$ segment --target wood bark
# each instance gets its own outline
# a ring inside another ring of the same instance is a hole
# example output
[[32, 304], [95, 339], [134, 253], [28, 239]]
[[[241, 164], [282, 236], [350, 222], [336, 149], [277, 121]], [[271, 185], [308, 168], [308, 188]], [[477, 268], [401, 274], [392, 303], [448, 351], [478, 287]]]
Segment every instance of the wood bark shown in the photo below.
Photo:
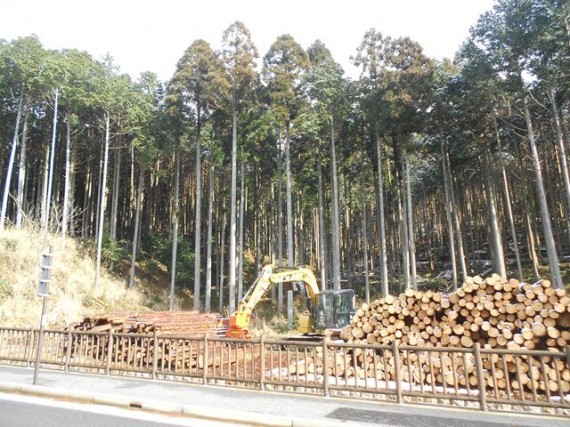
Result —
[[205, 296], [205, 300], [204, 309], [207, 314], [211, 311], [211, 300], [212, 278], [212, 247], [213, 213], [214, 191], [215, 167], [212, 163], [209, 174], [208, 209], [207, 233], [206, 236], [207, 241], [206, 264], [206, 273]]
[[135, 221], [133, 237], [132, 249], [131, 264], [129, 284], [130, 289], [134, 288], [135, 284], [136, 261], [136, 257], [138, 249], [139, 236], [140, 222], [142, 203], [143, 188], [144, 182], [144, 170], [141, 164], [139, 170], [139, 176], [138, 183], [136, 200], [135, 217]]
[[195, 257], [194, 262], [194, 298], [193, 307], [194, 311], [199, 311], [201, 303], [201, 229], [201, 225], [202, 221], [201, 217], [202, 213], [202, 175], [201, 156], [200, 115], [200, 110], [198, 107], [198, 121], [196, 143], [196, 176], [195, 174], [196, 184], [195, 223], [195, 238], [194, 253]]
[[340, 249], [340, 224], [339, 201], [339, 194], [336, 161], [335, 133], [334, 128], [334, 119], [332, 115], [330, 116], [331, 126], [331, 164], [332, 186], [333, 197], [332, 200], [332, 245], [332, 280], [334, 289], [340, 289], [341, 270]]
[[379, 244], [380, 250], [380, 257], [379, 264], [380, 268], [382, 292], [384, 296], [389, 295], [388, 278], [387, 246], [386, 243], [385, 218], [383, 181], [382, 164], [382, 151], [381, 140], [377, 129], [376, 127], [374, 137], [375, 137], [377, 160], [377, 181], [378, 209]]
[[553, 236], [549, 210], [547, 203], [542, 174], [541, 166], [535, 139], [533, 126], [528, 105], [528, 97], [525, 93], [523, 96], [523, 105], [531, 154], [532, 163], [536, 181], [536, 189], [538, 196], [544, 235], [544, 243], [546, 247], [550, 268], [552, 280], [556, 288], [563, 289], [562, 277], [560, 271], [559, 261], [555, 245], [555, 241]]
[[318, 207], [319, 247], [319, 265], [321, 284], [321, 290], [325, 290], [327, 287], [327, 277], [326, 270], [327, 272], [326, 252], [327, 254], [325, 231], [325, 224], [323, 188], [322, 165], [321, 153], [319, 149], [317, 154], [318, 158], [318, 201], [319, 205]]
[[42, 228], [47, 231], [50, 221], [53, 185], [54, 168], [57, 136], [57, 122], [59, 94], [59, 90], [56, 88], [54, 98], [54, 106], [52, 132], [50, 153], [49, 162], [49, 168], [47, 188], [45, 203], [45, 210], [43, 218]]
[[179, 192], [180, 184], [180, 174], [179, 143], [177, 141], [174, 153], [175, 170], [174, 185], [174, 195], [172, 215], [171, 222], [172, 220], [172, 245], [171, 268], [170, 293], [169, 300], [169, 308], [172, 312], [175, 307], [175, 293], [176, 277], [177, 255], [178, 232], [179, 224], [180, 200]]
[[111, 239], [116, 240], [117, 238], [118, 206], [120, 188], [121, 162], [121, 147], [117, 147], [115, 151], [115, 162], [113, 170], [113, 185], [111, 203], [110, 228], [110, 235]]
[[97, 240], [96, 270], [94, 287], [98, 289], [101, 269], [101, 261], [104, 225], [106, 198], [107, 173], [110, 139], [110, 117], [108, 113], [105, 116], [105, 135], [103, 159], [103, 167], [101, 179], [101, 184], [99, 190], [99, 216]]
[[70, 215], [70, 207], [71, 177], [71, 118], [70, 114], [67, 114], [66, 123], [66, 135], [65, 158], [64, 194], [62, 212], [62, 224], [61, 229], [62, 239], [65, 239], [67, 235]]
[[10, 188], [13, 168], [19, 137], [20, 122], [23, 112], [23, 106], [24, 94], [22, 91], [19, 101], [15, 127], [12, 142], [6, 175], [2, 200], [2, 204], [0, 212], [0, 231], [4, 231], [8, 202], [8, 196], [10, 192]]
[[17, 205], [16, 228], [21, 228], [23, 223], [23, 219], [26, 213], [24, 204], [25, 196], [24, 198], [27, 169], [26, 161], [27, 157], [27, 144], [28, 122], [28, 115], [24, 113], [24, 120], [22, 134], [18, 173], [17, 196]]
[[236, 303], [236, 255], [237, 233], [236, 225], [237, 197], [237, 112], [236, 105], [232, 105], [232, 139], [231, 162], [231, 190], [230, 213], [230, 240], [228, 258], [229, 256], [229, 280], [228, 284], [229, 292], [229, 312], [232, 313], [235, 311]]

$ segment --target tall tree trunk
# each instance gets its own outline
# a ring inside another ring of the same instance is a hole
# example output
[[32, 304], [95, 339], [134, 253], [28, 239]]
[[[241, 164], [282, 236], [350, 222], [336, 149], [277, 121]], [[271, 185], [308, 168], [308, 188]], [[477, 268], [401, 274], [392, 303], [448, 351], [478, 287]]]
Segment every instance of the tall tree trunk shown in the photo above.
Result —
[[244, 214], [245, 210], [244, 207], [246, 198], [245, 195], [245, 171], [243, 149], [242, 147], [240, 171], [241, 176], [240, 193], [239, 216], [239, 238], [237, 262], [238, 262], [238, 302], [243, 298], [243, 270], [244, 250], [243, 246], [244, 242]]
[[84, 182], [85, 190], [83, 200], [83, 209], [82, 220], [81, 237], [85, 238], [89, 235], [90, 213], [90, 208], [92, 196], [93, 187], [92, 168], [92, 162], [88, 162], [87, 169], [85, 176], [85, 184]]
[[71, 156], [69, 168], [69, 179], [68, 202], [68, 214], [69, 216], [68, 221], [69, 225], [68, 229], [68, 233], [75, 237], [75, 222], [77, 216], [74, 211], [75, 203], [75, 196], [74, 198], [76, 180], [75, 167], [76, 160], [75, 162], [76, 155], [75, 151], [71, 151]]
[[101, 264], [101, 258], [103, 237], [104, 225], [104, 218], [106, 194], [107, 174], [109, 149], [110, 133], [110, 117], [108, 112], [105, 117], [105, 127], [106, 125], [105, 136], [104, 153], [102, 177], [100, 189], [99, 214], [99, 219], [97, 243], [96, 274], [95, 272], [95, 288], [98, 288], [99, 284]]
[[544, 240], [547, 252], [553, 284], [556, 289], [563, 289], [563, 284], [559, 265], [559, 261], [554, 241], [554, 237], [552, 231], [550, 215], [547, 203], [539, 157], [534, 134], [528, 103], [528, 96], [523, 93], [523, 105], [524, 111], [533, 166], [536, 182], [536, 190], [538, 194], [542, 222], [543, 226]]
[[[278, 179], [277, 193], [278, 205], [278, 266], [283, 268], [283, 221], [282, 178], [282, 164], [281, 141], [281, 132], [279, 129], [279, 144], [280, 148], [278, 154], [277, 165], [278, 173], [277, 171]], [[277, 287], [278, 313], [283, 312], [283, 284], [279, 283]]]
[[341, 289], [340, 279], [341, 275], [340, 266], [341, 262], [340, 257], [340, 233], [339, 194], [337, 173], [336, 166], [336, 153], [334, 133], [334, 120], [332, 114], [330, 117], [331, 123], [330, 127], [331, 147], [331, 163], [332, 185], [333, 194], [332, 207], [332, 256], [333, 262], [332, 275], [334, 289]]
[[174, 196], [172, 218], [172, 251], [170, 291], [169, 304], [169, 310], [173, 311], [175, 307], [175, 289], [176, 281], [177, 259], [178, 227], [179, 229], [180, 199], [179, 193], [180, 183], [180, 176], [179, 141], [177, 140], [174, 153], [175, 159], [175, 171]]
[[382, 162], [382, 153], [381, 140], [377, 130], [375, 127], [375, 137], [377, 156], [377, 170], [378, 178], [377, 176], [378, 206], [378, 212], [380, 248], [380, 267], [382, 292], [385, 297], [389, 294], [388, 279], [388, 273], [387, 250], [386, 242], [385, 221], [384, 200], [383, 185]]
[[493, 119], [497, 144], [498, 144], [499, 158], [499, 162], [502, 174], [503, 188], [507, 213], [510, 229], [511, 237], [513, 241], [513, 249], [515, 254], [517, 266], [518, 277], [521, 282], [523, 281], [523, 272], [518, 241], [518, 237], [516, 231], [513, 212], [508, 180], [506, 170], [503, 159], [502, 150], [502, 146], [497, 124], [495, 116]]
[[28, 115], [24, 114], [24, 121], [23, 125], [19, 163], [17, 194], [17, 203], [16, 228], [21, 228], [23, 222], [23, 218], [25, 214], [25, 196], [24, 198], [25, 188], [27, 167], [26, 163], [27, 159], [27, 143], [28, 121]]
[[133, 236], [132, 250], [131, 265], [129, 285], [129, 289], [134, 288], [135, 284], [135, 280], [136, 258], [138, 248], [139, 240], [139, 234], [142, 200], [144, 180], [144, 171], [142, 165], [140, 165], [139, 174], [137, 193], [136, 199], [135, 218], [135, 224]]
[[487, 200], [489, 226], [490, 232], [490, 246], [492, 257], [492, 265], [496, 273], [500, 275], [501, 277], [506, 278], [506, 271], [501, 232], [498, 221], [498, 217], [496, 203], [496, 196], [493, 181], [493, 174], [489, 160], [489, 148], [486, 143], [481, 154], [482, 154], [484, 182], [485, 183]]
[[62, 213], [62, 239], [65, 240], [68, 231], [69, 217], [70, 182], [71, 166], [71, 116], [68, 112], [66, 119], [66, 136], [65, 159], [64, 193]]
[[225, 242], [226, 218], [227, 214], [225, 208], [225, 198], [224, 198], [222, 210], [223, 210], [221, 228], [220, 254], [219, 287], [218, 285], [219, 293], [218, 310], [221, 312], [224, 302], [224, 271], [225, 265], [224, 256], [225, 252], [224, 248]]
[[235, 103], [232, 107], [232, 134], [231, 169], [231, 185], [230, 218], [230, 231], [229, 260], [229, 312], [234, 313], [236, 305], [236, 249], [237, 237], [236, 222], [237, 200], [237, 111]]
[[[291, 167], [290, 144], [289, 132], [290, 124], [288, 120], [285, 127], [285, 138], [286, 170], [286, 202], [287, 224], [287, 255], [288, 261], [287, 263], [288, 267], [293, 267], [295, 263], [293, 240], [294, 239], [293, 232], [293, 217], [292, 198]], [[292, 314], [294, 309], [293, 304], [293, 300], [291, 291], [289, 290], [287, 300], [288, 326], [292, 325]]]
[[[261, 238], [262, 234], [261, 225], [263, 218], [263, 211], [258, 211], [254, 208], [252, 213], [254, 217], [254, 244], [256, 252], [255, 267], [255, 272], [254, 277], [257, 277], [263, 266], [261, 264], [262, 256], [261, 251], [262, 253], [262, 240]], [[260, 170], [259, 166], [256, 166], [254, 174], [254, 191], [253, 195], [254, 199], [254, 207], [258, 206], [260, 202], [259, 195], [259, 183], [260, 179], [259, 176]]]
[[413, 289], [417, 290], [417, 280], [415, 238], [414, 234], [412, 201], [410, 173], [409, 158], [409, 154], [404, 152], [405, 160], [406, 186], [407, 201], [406, 199], [407, 208], [408, 238], [408, 243], [410, 270], [411, 282]]
[[290, 148], [289, 133], [290, 123], [287, 121], [285, 128], [285, 144], [286, 182], [286, 201], [287, 223], [287, 248], [288, 266], [293, 267], [295, 263], [293, 241], [293, 221], [292, 198], [291, 167]]
[[130, 185], [128, 209], [128, 218], [130, 221], [134, 217], [136, 208], [136, 193], [133, 189], [135, 188], [135, 149], [132, 145], [129, 151], [130, 157], [129, 155], [130, 161]]
[[402, 266], [402, 271], [404, 278], [404, 284], [406, 290], [411, 288], [410, 273], [410, 266], [409, 237], [407, 215], [406, 190], [405, 185], [405, 178], [399, 174], [405, 171], [396, 171], [397, 177], [397, 198], [398, 202], [397, 221], [400, 225], [401, 252]]
[[[103, 143], [101, 147], [100, 154], [100, 158], [97, 179], [97, 185], [98, 193], [96, 198], [95, 217], [95, 238], [97, 239], [100, 221], [100, 204], [101, 200], [100, 194], [102, 183], [102, 179], [105, 147], [105, 143]], [[46, 193], [47, 191], [47, 182], [46, 185]], [[47, 175], [47, 167], [46, 169], [46, 177]]]
[[[194, 302], [193, 307], [194, 311], [199, 311], [200, 308], [201, 292], [201, 215], [202, 185], [201, 149], [200, 124], [200, 118], [198, 118], [198, 134], [196, 144], [196, 200], [195, 223], [195, 251], [194, 274]], [[197, 115], [200, 115], [199, 110]]]
[[[42, 191], [40, 199], [41, 200], [40, 205], [40, 223], [42, 230], [47, 230], [48, 212], [48, 194], [49, 172], [49, 163], [50, 155], [51, 151], [49, 143], [46, 146], [45, 154], [43, 162]], [[99, 174], [101, 173], [99, 170]]]
[[57, 123], [58, 107], [59, 91], [57, 88], [55, 92], [54, 112], [52, 130], [52, 134], [50, 154], [49, 168], [48, 181], [47, 193], [45, 205], [46, 211], [45, 218], [45, 222], [42, 224], [45, 232], [49, 226], [51, 211], [51, 201], [52, 195], [54, 170], [55, 152], [57, 136]]
[[111, 208], [110, 236], [113, 240], [117, 239], [118, 206], [120, 186], [120, 180], [121, 158], [121, 148], [117, 147], [115, 154], [115, 161], [113, 173], [113, 186]]
[[450, 253], [454, 291], [458, 289], [458, 284], [456, 256], [453, 221], [453, 211], [455, 207], [452, 200], [451, 193], [452, 192], [451, 185], [451, 177], [449, 172], [446, 152], [444, 146], [443, 139], [440, 144], [442, 159], [442, 165], [443, 171], [446, 206], [446, 213], [448, 229]]
[[533, 226], [531, 218], [531, 213], [528, 209], [526, 212], [525, 219], [527, 230], [528, 253], [532, 263], [534, 276], [538, 279], [540, 278], [540, 274], [539, 269], [540, 263], [537, 254], [537, 248]]
[[363, 258], [364, 273], [365, 285], [365, 299], [366, 303], [370, 304], [370, 292], [368, 266], [368, 251], [367, 226], [366, 203], [366, 190], [364, 177], [364, 173], [362, 171], [360, 175], [361, 192], [362, 214], [362, 236]]
[[213, 219], [213, 209], [214, 187], [214, 180], [215, 168], [213, 164], [210, 169], [209, 180], [208, 212], [207, 235], [206, 237], [207, 241], [206, 266], [206, 276], [205, 299], [205, 312], [208, 313], [211, 311], [211, 299], [212, 277], [212, 241]]
[[[266, 219], [269, 223], [266, 229], [268, 229], [270, 242], [271, 264], [278, 265], [276, 259], [278, 252], [277, 246], [276, 231], [278, 229], [277, 222], [277, 211], [273, 208], [275, 208], [275, 203], [272, 203], [269, 210], [270, 214], [270, 218]], [[272, 305], [275, 305], [277, 302], [277, 286], [271, 286], [271, 297]], [[275, 185], [272, 181], [271, 186], [271, 199], [273, 202], [276, 198], [279, 204], [280, 201], [275, 192]], [[277, 157], [277, 175], [279, 178], [280, 169], [279, 154]], [[280, 312], [280, 307], [278, 307], [278, 312]]]
[[327, 287], [327, 276], [326, 272], [327, 268], [327, 260], [325, 228], [324, 203], [323, 198], [323, 194], [322, 163], [321, 154], [319, 150], [318, 155], [318, 188], [319, 206], [318, 210], [319, 220], [319, 259], [321, 282], [321, 290], [325, 290]]
[[459, 265], [461, 269], [463, 281], [467, 278], [468, 274], [461, 227], [460, 220], [459, 222], [458, 205], [455, 195], [455, 188], [453, 175], [451, 171], [451, 165], [448, 152], [446, 150], [445, 155], [445, 159], [447, 167], [450, 196], [451, 203], [453, 208], [452, 213], [453, 224], [455, 229], [455, 233], [457, 249], [457, 257], [459, 260]]
[[23, 105], [24, 95], [22, 91], [20, 96], [13, 139], [10, 154], [6, 176], [0, 216], [0, 231], [4, 230], [7, 210], [9, 191], [10, 193], [10, 185], [12, 177], [13, 166], [15, 158], [18, 143], [20, 123], [23, 112]]
[[[570, 218], [570, 171], [568, 163], [568, 157], [566, 153], [566, 150], [559, 109], [556, 103], [556, 99], [553, 88], [549, 86], [548, 90], [548, 94], [552, 107], [555, 127], [557, 140], [557, 146], [560, 153], [561, 166], [564, 185], [564, 192], [566, 200], [566, 207], [567, 211], [566, 214], [567, 218]], [[570, 233], [570, 227], [566, 226]]]

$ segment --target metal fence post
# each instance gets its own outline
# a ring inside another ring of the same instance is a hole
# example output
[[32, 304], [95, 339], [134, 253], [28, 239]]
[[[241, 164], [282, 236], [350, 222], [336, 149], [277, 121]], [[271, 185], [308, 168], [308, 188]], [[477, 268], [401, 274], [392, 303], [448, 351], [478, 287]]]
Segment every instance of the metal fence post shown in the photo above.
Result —
[[395, 381], [396, 385], [396, 395], [397, 403], [402, 403], [403, 400], [401, 384], [400, 359], [400, 355], [398, 347], [398, 344], [395, 340], [392, 344], [392, 356], [394, 359]]
[[203, 384], [207, 384], [208, 364], [208, 335], [206, 332], [204, 335], [204, 342], [203, 361], [204, 359], [203, 366]]
[[329, 397], [329, 384], [328, 361], [328, 348], [327, 341], [326, 337], [324, 337], [322, 346], [323, 350], [323, 392], [325, 397]]
[[152, 372], [152, 379], [156, 381], [157, 375], [158, 352], [158, 334], [156, 328], [153, 333], [153, 351]]
[[107, 350], [107, 355], [106, 366], [105, 370], [107, 375], [110, 375], [113, 349], [113, 328], [109, 329], [108, 337]]
[[46, 316], [45, 311], [46, 313], [47, 297], [43, 295], [42, 309], [41, 314], [40, 327], [38, 333], [37, 347], [34, 368], [33, 384], [36, 385], [38, 381], [39, 369], [41, 364], [42, 346], [44, 338], [45, 322]]
[[26, 348], [27, 355], [26, 356], [26, 362], [28, 367], [32, 366], [31, 365], [31, 361], [33, 356], [34, 346], [35, 345], [34, 334], [33, 326], [30, 326], [30, 327], [27, 339]]
[[260, 337], [260, 342], [259, 340], [260, 346], [260, 390], [263, 391], [265, 386], [264, 384], [265, 372], [265, 350], [264, 346], [265, 346], [263, 333]]
[[65, 371], [69, 371], [70, 368], [69, 365], [71, 357], [72, 343], [72, 332], [70, 328], [67, 333], [67, 344], [65, 360], [64, 369]]
[[476, 370], [478, 387], [479, 395], [480, 409], [483, 411], [488, 411], [486, 399], [486, 390], [484, 377], [483, 372], [483, 366], [480, 349], [480, 343], [476, 342], [473, 347], [476, 365]]

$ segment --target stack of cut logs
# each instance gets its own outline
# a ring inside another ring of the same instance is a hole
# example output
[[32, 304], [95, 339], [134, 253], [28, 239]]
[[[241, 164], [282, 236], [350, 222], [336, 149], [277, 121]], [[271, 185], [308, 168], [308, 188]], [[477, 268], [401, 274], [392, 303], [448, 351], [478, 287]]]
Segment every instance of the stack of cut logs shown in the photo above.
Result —
[[210, 336], [224, 336], [227, 329], [226, 321], [218, 314], [205, 314], [197, 312], [168, 311], [154, 312], [150, 311], [138, 313], [129, 312], [113, 313], [87, 317], [82, 321], [72, 325], [71, 329], [80, 331], [105, 332], [112, 330], [117, 333], [131, 333], [148, 334], [156, 332], [160, 334], [171, 335], [202, 335], [206, 333]]
[[[158, 369], [175, 369], [179, 370], [192, 369], [197, 367], [202, 368], [204, 363], [198, 356], [200, 343], [196, 341], [197, 336], [200, 340], [205, 335], [212, 337], [223, 337], [227, 328], [226, 320], [218, 314], [203, 314], [196, 312], [143, 312], [139, 313], [123, 312], [88, 317], [69, 328], [75, 331], [84, 331], [104, 333], [111, 331], [120, 335], [113, 340], [112, 359], [114, 363], [133, 368], [141, 367], [156, 362]], [[97, 340], [87, 334], [79, 334], [72, 337], [72, 354], [101, 359], [107, 356], [108, 338], [105, 334]], [[152, 337], [144, 337], [140, 335], [149, 335], [156, 332], [163, 338], [157, 341], [156, 346]], [[155, 347], [157, 354], [153, 354]]]
[[[549, 281], [543, 280], [534, 284], [522, 283], [514, 279], [508, 280], [495, 275], [485, 279], [479, 277], [468, 278], [461, 288], [449, 295], [428, 291], [424, 292], [409, 290], [399, 296], [389, 296], [361, 306], [349, 326], [341, 331], [341, 338], [347, 342], [386, 345], [396, 342], [402, 345], [423, 347], [472, 348], [476, 342], [484, 349], [482, 355], [484, 379], [488, 387], [501, 390], [508, 389], [527, 391], [570, 392], [570, 370], [566, 358], [503, 355], [486, 353], [486, 349], [566, 351], [565, 347], [570, 344], [570, 300], [564, 289], [554, 289]], [[469, 352], [409, 351], [400, 361], [400, 378], [405, 381], [451, 386], [477, 386], [474, 354]], [[395, 363], [390, 350], [356, 349], [340, 366], [350, 366], [349, 376], [395, 380]]]
[[553, 289], [549, 281], [543, 280], [534, 284], [520, 283], [515, 279], [507, 280], [494, 275], [484, 280], [479, 277], [468, 278], [461, 288], [447, 296], [431, 291], [424, 292], [409, 290], [397, 297], [389, 296], [361, 306], [349, 326], [341, 332], [341, 338], [349, 342], [376, 344], [390, 344], [396, 340], [405, 345], [471, 348], [476, 341], [485, 347], [496, 348], [540, 350], [547, 349], [562, 349], [570, 343], [570, 300], [564, 289]]

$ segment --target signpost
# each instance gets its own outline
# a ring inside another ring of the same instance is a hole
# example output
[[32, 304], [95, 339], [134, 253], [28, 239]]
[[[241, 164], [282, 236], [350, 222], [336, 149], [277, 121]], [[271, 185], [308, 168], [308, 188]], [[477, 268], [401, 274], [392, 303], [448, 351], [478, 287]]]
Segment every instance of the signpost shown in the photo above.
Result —
[[36, 353], [33, 383], [35, 386], [37, 383], [39, 366], [43, 340], [46, 312], [47, 299], [49, 296], [49, 284], [51, 280], [51, 270], [53, 262], [53, 247], [50, 245], [48, 249], [48, 253], [41, 254], [40, 266], [38, 296], [43, 298], [39, 332], [38, 333], [38, 337], [36, 349]]

